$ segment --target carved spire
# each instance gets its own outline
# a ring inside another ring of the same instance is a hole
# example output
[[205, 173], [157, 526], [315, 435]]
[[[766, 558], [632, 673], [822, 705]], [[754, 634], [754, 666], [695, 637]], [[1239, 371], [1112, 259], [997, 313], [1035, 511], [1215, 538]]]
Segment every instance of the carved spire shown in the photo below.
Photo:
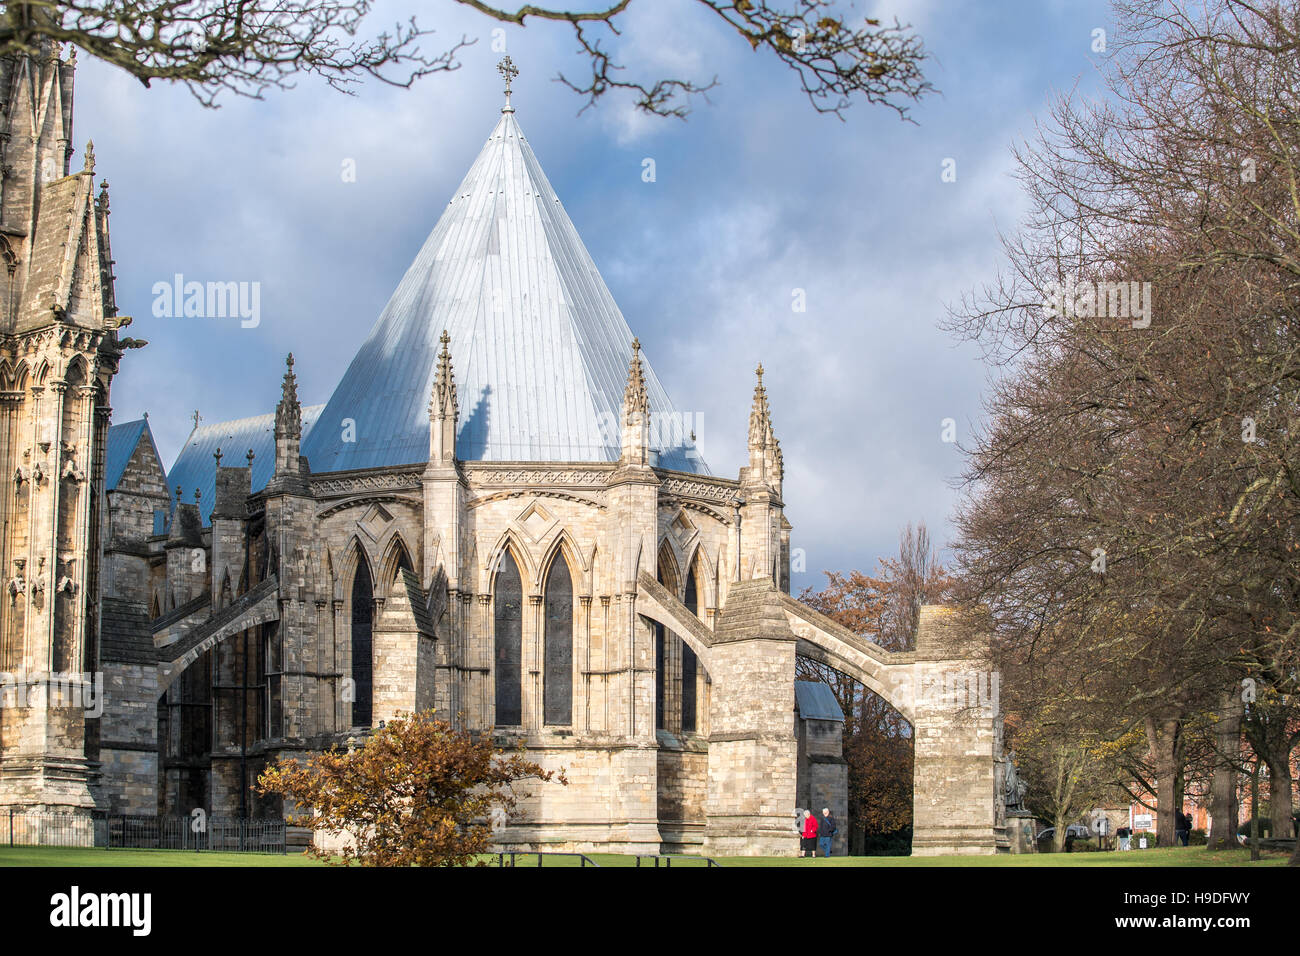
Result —
[[95, 168], [95, 158], [93, 140], [88, 140], [84, 156], [84, 171], [93, 175]]
[[760, 361], [756, 369], [756, 383], [753, 396], [749, 421], [748, 442], [751, 449], [765, 446], [771, 427], [770, 409], [766, 389], [763, 383], [764, 371]]
[[455, 421], [458, 419], [458, 407], [457, 394], [449, 347], [450, 337], [445, 329], [440, 338], [441, 345], [429, 409], [431, 422], [445, 416]]
[[624, 406], [624, 419], [625, 425], [631, 423], [631, 416], [636, 412], [644, 413], [648, 411], [648, 396], [645, 385], [642, 362], [640, 356], [640, 348], [639, 339], [633, 338], [633, 355], [629, 364], [628, 381], [625, 389]]
[[287, 357], [285, 374], [282, 383], [282, 397], [276, 408], [274, 429], [275, 449], [275, 462], [273, 474], [276, 478], [287, 475], [298, 475], [302, 472], [300, 460], [300, 444], [302, 429], [301, 407], [298, 399], [296, 377], [293, 370], [294, 360], [291, 352]]
[[449, 346], [450, 337], [445, 328], [440, 339], [441, 344], [429, 406], [430, 424], [430, 445], [429, 458], [430, 464], [446, 464], [454, 460], [456, 426], [458, 419], [458, 400]]
[[282, 383], [282, 397], [277, 406], [275, 422], [275, 435], [276, 439], [286, 438], [301, 439], [301, 407], [298, 400], [296, 376], [293, 370], [294, 360], [292, 353], [288, 354], [286, 362], [286, 370]]
[[621, 461], [635, 465], [649, 465], [649, 405], [640, 353], [639, 339], [634, 338], [632, 345], [633, 351], [629, 365], [628, 378], [624, 396], [621, 444]]
[[783, 456], [773, 428], [767, 392], [763, 382], [764, 371], [760, 361], [756, 369], [756, 383], [754, 391], [749, 422], [748, 443], [751, 476], [755, 479], [764, 481], [779, 489], [783, 476]]

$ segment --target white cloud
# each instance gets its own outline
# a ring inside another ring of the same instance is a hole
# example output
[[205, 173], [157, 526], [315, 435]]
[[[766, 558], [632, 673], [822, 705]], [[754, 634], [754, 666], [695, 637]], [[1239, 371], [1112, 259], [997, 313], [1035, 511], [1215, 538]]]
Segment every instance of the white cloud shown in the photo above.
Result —
[[[956, 348], [935, 326], [945, 304], [989, 275], [999, 262], [994, 225], [1013, 227], [1022, 206], [1006, 148], [1042, 108], [1047, 85], [1067, 86], [1086, 65], [1078, 24], [1098, 20], [1101, 3], [1008, 19], [970, 5], [940, 16], [934, 2], [875, 3], [872, 13], [913, 23], [937, 57], [930, 69], [943, 94], [917, 106], [911, 126], [885, 110], [858, 103], [843, 122], [814, 114], [789, 71], [733, 36], [688, 0], [634, 6], [618, 49], [638, 76], [718, 74], [723, 85], [684, 122], [644, 117], [617, 91], [579, 118], [580, 99], [551, 79], [583, 68], [567, 28], [539, 23], [508, 31], [510, 54], [522, 71], [513, 96], [520, 123], [677, 406], [704, 414], [700, 443], [714, 472], [733, 475], [743, 461], [754, 364], [762, 359], [788, 470], [786, 505], [810, 571], [795, 584], [816, 583], [822, 568], [874, 568], [876, 557], [894, 551], [899, 525], [924, 518], [942, 542], [955, 495], [947, 482], [961, 469], [956, 449], [939, 441], [939, 419], [977, 420], [985, 372], [967, 349]], [[485, 19], [448, 4], [437, 36], [479, 35], [460, 72], [426, 78], [407, 91], [369, 83], [349, 98], [306, 76], [294, 90], [205, 112], [184, 90], [158, 85], [151, 89], [84, 58], [78, 74], [77, 138], [94, 137], [100, 172], [113, 183], [113, 240], [119, 303], [151, 346], [126, 356], [112, 396], [119, 421], [148, 410], [165, 459], [175, 457], [197, 406], [209, 421], [267, 412], [277, 399], [284, 352], [294, 350], [304, 400], [325, 400], [498, 117], [502, 91]], [[252, 331], [202, 320], [158, 320], [150, 315], [150, 285], [177, 272], [210, 278], [258, 278], [265, 285], [263, 325]], [[374, 14], [376, 26], [408, 16], [409, 4], [391, 0]], [[939, 161], [952, 154], [960, 164], [957, 184], [939, 182]], [[639, 178], [645, 154], [658, 162], [654, 185]], [[341, 182], [340, 163], [356, 159], [357, 183]], [[808, 312], [791, 311], [791, 291], [806, 289]]]

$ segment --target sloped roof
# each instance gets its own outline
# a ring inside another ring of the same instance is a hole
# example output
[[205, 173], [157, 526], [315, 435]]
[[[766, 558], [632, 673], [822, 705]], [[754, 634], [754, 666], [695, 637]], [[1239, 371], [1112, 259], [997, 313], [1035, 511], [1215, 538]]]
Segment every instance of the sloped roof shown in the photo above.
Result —
[[[255, 493], [265, 487], [274, 472], [274, 413], [235, 420], [202, 425], [194, 429], [168, 475], [168, 487], [174, 496], [176, 486], [181, 486], [183, 501], [192, 502], [195, 489], [200, 491], [200, 514], [202, 526], [208, 526], [215, 502], [216, 466], [214, 454], [219, 447], [223, 454], [223, 463], [228, 466], [245, 467], [247, 450], [252, 449], [255, 455], [251, 472], [251, 491]], [[324, 406], [316, 405], [302, 407], [302, 424], [304, 441], [310, 433]]]
[[59, 309], [68, 320], [89, 326], [98, 326], [112, 310], [111, 292], [102, 280], [103, 255], [106, 236], [101, 234], [93, 198], [93, 172], [88, 169], [59, 179], [42, 187], [41, 202], [35, 226], [30, 270], [27, 274], [18, 324], [19, 330], [39, 327], [54, 321], [53, 309]]
[[105, 663], [156, 664], [159, 658], [151, 636], [151, 626], [148, 613], [143, 603], [104, 596], [102, 600], [100, 660]]
[[795, 681], [796, 703], [800, 718], [845, 722], [845, 716], [830, 686], [821, 681]]
[[420, 587], [418, 577], [411, 571], [405, 568], [400, 568], [400, 573], [409, 598], [412, 614], [418, 630], [422, 634], [431, 638], [436, 637], [435, 623], [432, 619], [429, 606], [429, 594]]
[[143, 418], [110, 426], [107, 437], [105, 463], [105, 487], [107, 491], [115, 490], [142, 437], [147, 436], [157, 460], [161, 463], [162, 459], [159, 453], [147, 420]]
[[[426, 462], [429, 445], [428, 408], [442, 332], [447, 329], [460, 406], [456, 456], [467, 461], [612, 461], [618, 459], [622, 402], [634, 337], [509, 108], [505, 111], [321, 413], [321, 426], [302, 442], [314, 473]], [[653, 426], [667, 439], [650, 439], [662, 467], [707, 474], [707, 467], [692, 446], [690, 421], [678, 417], [649, 363], [644, 370]], [[341, 440], [347, 418], [355, 422], [355, 442]]]

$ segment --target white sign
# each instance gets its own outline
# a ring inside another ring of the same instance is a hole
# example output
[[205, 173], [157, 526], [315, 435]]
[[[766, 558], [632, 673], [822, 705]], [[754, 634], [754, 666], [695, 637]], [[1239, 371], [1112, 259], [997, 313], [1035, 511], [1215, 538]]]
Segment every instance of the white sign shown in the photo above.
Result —
[[1153, 825], [1153, 816], [1150, 814], [1136, 814], [1133, 818], [1133, 825], [1134, 829], [1139, 830], [1150, 829]]

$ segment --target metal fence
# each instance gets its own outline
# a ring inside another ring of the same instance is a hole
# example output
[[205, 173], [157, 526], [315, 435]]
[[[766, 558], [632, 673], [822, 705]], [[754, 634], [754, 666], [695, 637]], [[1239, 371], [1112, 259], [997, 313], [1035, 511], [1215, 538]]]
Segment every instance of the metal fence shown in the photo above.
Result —
[[11, 810], [0, 812], [0, 844], [11, 846], [134, 848], [283, 854], [287, 852], [286, 825], [283, 820], [209, 817], [197, 823], [190, 817], [168, 816], [136, 816], [95, 812], [87, 814]]
[[545, 858], [578, 858], [580, 867], [592, 866], [599, 868], [601, 865], [585, 854], [574, 852], [544, 851], [502, 851], [495, 854], [496, 861], [495, 865], [499, 867], [517, 867], [517, 857], [536, 857], [536, 867], [542, 867]]

